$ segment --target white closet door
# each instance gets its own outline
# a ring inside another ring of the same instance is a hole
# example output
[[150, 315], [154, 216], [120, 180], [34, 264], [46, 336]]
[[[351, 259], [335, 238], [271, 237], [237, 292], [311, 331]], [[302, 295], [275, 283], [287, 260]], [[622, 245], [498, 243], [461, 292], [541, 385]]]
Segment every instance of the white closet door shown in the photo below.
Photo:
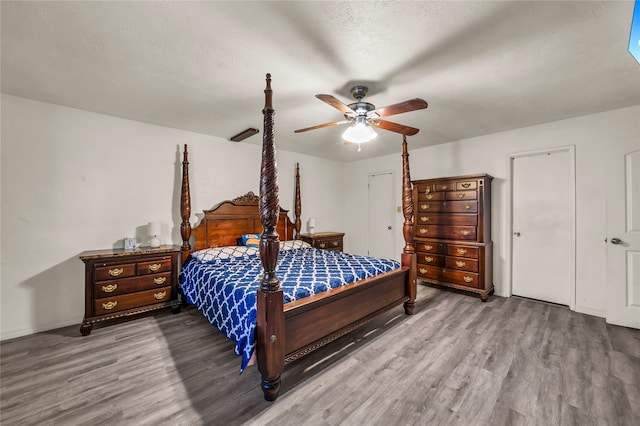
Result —
[[368, 252], [370, 256], [381, 258], [393, 259], [399, 257], [395, 249], [395, 230], [393, 229], [395, 222], [395, 178], [393, 172], [387, 172], [383, 173], [369, 174], [368, 185]]
[[574, 268], [572, 252], [572, 215], [573, 205], [571, 188], [573, 164], [572, 151], [561, 150], [514, 156], [512, 162], [512, 293], [516, 295], [566, 305], [571, 303], [571, 286]]

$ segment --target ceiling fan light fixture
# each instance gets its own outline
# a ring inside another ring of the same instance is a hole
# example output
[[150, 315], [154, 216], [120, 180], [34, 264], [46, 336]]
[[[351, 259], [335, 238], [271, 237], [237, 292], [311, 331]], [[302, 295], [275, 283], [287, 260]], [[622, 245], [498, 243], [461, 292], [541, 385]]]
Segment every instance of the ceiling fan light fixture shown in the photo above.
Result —
[[342, 136], [344, 140], [350, 142], [359, 144], [369, 142], [377, 137], [377, 133], [366, 123], [365, 117], [358, 117], [353, 125], [349, 127], [345, 131]]

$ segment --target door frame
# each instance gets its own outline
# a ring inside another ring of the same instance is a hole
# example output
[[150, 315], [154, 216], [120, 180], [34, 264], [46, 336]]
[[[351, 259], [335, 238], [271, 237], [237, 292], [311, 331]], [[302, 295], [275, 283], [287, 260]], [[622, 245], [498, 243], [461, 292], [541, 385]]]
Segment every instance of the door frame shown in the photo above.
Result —
[[513, 235], [513, 163], [516, 158], [565, 151], [569, 153], [570, 228], [570, 262], [571, 260], [569, 291], [570, 291], [569, 304], [569, 309], [575, 312], [576, 302], [576, 187], [575, 158], [575, 145], [568, 145], [528, 151], [516, 152], [507, 155], [507, 190], [505, 208], [504, 242], [505, 246], [505, 253], [507, 256], [507, 273], [505, 285], [501, 293], [502, 296], [509, 297], [513, 295], [513, 247], [512, 243]]
[[396, 234], [398, 226], [397, 226], [395, 214], [395, 208], [397, 191], [396, 188], [396, 174], [395, 170], [388, 170], [384, 171], [369, 172], [367, 175], [367, 244], [366, 248], [368, 254], [370, 251], [370, 240], [369, 229], [371, 212], [369, 211], [370, 193], [370, 187], [369, 180], [371, 176], [387, 174], [391, 174], [393, 182], [392, 187], [392, 194], [393, 203], [390, 208], [393, 214], [394, 221], [392, 225], [394, 228], [392, 229], [393, 233], [393, 251], [395, 257], [397, 257], [396, 250]]

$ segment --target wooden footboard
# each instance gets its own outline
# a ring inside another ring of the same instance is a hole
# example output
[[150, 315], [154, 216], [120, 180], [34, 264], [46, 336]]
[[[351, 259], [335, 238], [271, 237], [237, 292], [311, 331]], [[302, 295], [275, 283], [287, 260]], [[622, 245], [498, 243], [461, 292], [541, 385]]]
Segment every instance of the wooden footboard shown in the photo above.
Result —
[[365, 324], [380, 314], [408, 300], [410, 291], [407, 287], [409, 269], [401, 268], [370, 279], [361, 281], [316, 295], [288, 303], [284, 306], [285, 316], [285, 364], [293, 361]]

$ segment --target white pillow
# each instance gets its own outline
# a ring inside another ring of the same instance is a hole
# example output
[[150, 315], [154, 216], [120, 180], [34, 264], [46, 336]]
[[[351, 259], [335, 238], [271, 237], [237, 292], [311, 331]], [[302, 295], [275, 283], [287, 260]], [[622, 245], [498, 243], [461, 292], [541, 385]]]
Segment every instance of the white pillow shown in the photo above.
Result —
[[191, 256], [197, 260], [204, 263], [213, 261], [214, 260], [226, 260], [245, 257], [251, 255], [258, 254], [259, 250], [258, 248], [243, 246], [224, 246], [226, 247], [211, 248], [203, 249], [192, 253]]
[[310, 248], [311, 246], [310, 244], [301, 240], [290, 240], [286, 241], [281, 241], [280, 244], [280, 250], [288, 250], [302, 248]]

